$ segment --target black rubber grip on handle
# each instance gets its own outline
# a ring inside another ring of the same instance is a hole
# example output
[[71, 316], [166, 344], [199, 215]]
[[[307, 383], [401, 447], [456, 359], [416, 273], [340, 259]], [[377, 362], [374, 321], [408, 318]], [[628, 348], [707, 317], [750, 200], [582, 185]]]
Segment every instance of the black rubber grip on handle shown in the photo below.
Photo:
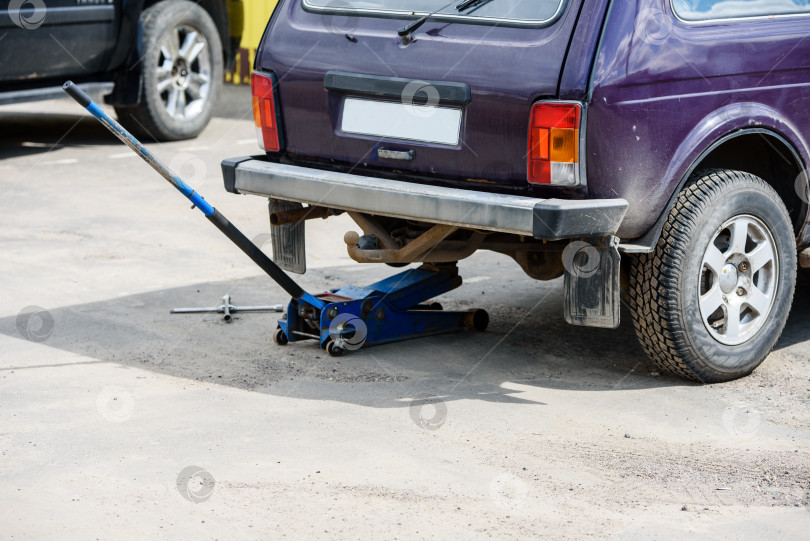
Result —
[[289, 294], [295, 299], [300, 299], [304, 295], [305, 291], [239, 230], [226, 218], [215, 209], [213, 213], [208, 218], [212, 223], [246, 254], [267, 274], [275, 281]]
[[63, 84], [63, 90], [69, 95], [77, 102], [83, 107], [88, 107], [92, 102], [91, 98], [83, 91], [71, 81], [68, 81]]

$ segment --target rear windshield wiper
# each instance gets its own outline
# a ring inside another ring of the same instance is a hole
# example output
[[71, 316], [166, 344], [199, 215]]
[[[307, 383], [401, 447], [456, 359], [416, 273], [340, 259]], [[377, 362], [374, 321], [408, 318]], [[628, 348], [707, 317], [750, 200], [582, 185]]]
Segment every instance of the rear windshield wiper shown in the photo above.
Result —
[[491, 1], [492, 0], [464, 0], [456, 6], [456, 10], [460, 12], [465, 10], [473, 6], [478, 7]]
[[[412, 34], [434, 16], [454, 4], [457, 0], [453, 1], [405, 26], [399, 29], [398, 32], [403, 44], [409, 44], [412, 40]], [[456, 5], [456, 11], [461, 12], [471, 7], [478, 7], [492, 0], [464, 0]]]
[[455, 0], [428, 14], [397, 30], [403, 44], [409, 44], [412, 40], [412, 34], [419, 28], [427, 22], [430, 18], [454, 4], [456, 0]]

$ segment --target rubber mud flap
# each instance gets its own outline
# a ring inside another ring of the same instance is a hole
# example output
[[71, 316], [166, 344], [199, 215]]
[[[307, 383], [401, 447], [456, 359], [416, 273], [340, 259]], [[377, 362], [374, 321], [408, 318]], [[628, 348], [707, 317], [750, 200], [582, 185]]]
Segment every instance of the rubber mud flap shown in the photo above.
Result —
[[620, 265], [621, 257], [618, 251], [618, 240], [615, 236], [606, 238], [578, 240], [570, 243], [563, 252], [563, 262], [565, 269], [564, 313], [566, 322], [573, 325], [606, 328], [617, 328], [620, 323]]
[[[273, 261], [283, 269], [287, 271], [303, 275], [306, 271], [305, 222], [301, 221], [292, 224], [276, 225], [271, 225], [271, 236], [273, 255]], [[269, 199], [269, 211], [270, 215], [277, 212], [302, 209], [303, 205], [299, 203]]]

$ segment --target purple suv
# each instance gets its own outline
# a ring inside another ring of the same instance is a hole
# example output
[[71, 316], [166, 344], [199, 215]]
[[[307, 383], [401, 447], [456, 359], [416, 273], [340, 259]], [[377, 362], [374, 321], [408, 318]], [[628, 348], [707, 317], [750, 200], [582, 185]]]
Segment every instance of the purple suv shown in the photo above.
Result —
[[252, 91], [257, 133], [264, 155], [223, 161], [226, 189], [270, 198], [275, 259], [289, 270], [304, 272], [303, 219], [348, 212], [364, 234], [346, 234], [347, 249], [355, 261], [398, 264], [458, 261], [481, 249], [508, 254], [530, 276], [543, 281], [565, 276], [565, 319], [575, 325], [618, 327], [621, 302], [627, 302], [641, 345], [661, 369], [703, 382], [725, 381], [749, 374], [764, 360], [781, 333], [791, 305], [798, 266], [809, 266], [808, 187], [806, 168], [810, 154], [810, 1], [794, 0], [454, 0], [280, 0], [256, 54]]

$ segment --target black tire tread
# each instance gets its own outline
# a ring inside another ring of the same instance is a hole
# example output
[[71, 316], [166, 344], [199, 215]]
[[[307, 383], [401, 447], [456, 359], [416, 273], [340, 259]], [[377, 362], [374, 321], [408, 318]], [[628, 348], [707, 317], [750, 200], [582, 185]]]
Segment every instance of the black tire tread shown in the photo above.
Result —
[[[129, 107], [116, 107], [115, 109], [120, 123], [126, 127], [132, 134], [141, 138], [160, 139], [154, 135], [161, 131], [152, 116], [150, 115], [144, 102], [143, 90], [141, 90], [141, 103], [135, 106]], [[141, 16], [142, 32], [144, 36], [149, 36], [160, 17], [165, 11], [167, 4], [159, 2], [144, 10]], [[143, 80], [139, 84], [143, 85]]]
[[[677, 295], [673, 294], [678, 289], [688, 243], [699, 218], [718, 197], [741, 184], [752, 184], [780, 199], [773, 188], [762, 179], [747, 173], [723, 169], [712, 169], [698, 172], [691, 177], [687, 185], [681, 192], [665, 224], [655, 250], [651, 253], [630, 256], [628, 293], [635, 332], [644, 350], [662, 371], [704, 383], [725, 381], [729, 378], [702, 367], [689, 359], [692, 355], [685, 329], [681, 321]], [[753, 366], [734, 377], [741, 377], [751, 373], [757, 366]]]
[[[135, 136], [146, 139], [160, 141], [178, 140], [178, 138], [166, 133], [152, 113], [146, 100], [144, 88], [141, 92], [141, 101], [137, 106], [115, 108], [120, 123], [126, 127]], [[171, 10], [180, 9], [200, 9], [210, 18], [207, 13], [196, 3], [189, 0], [164, 0], [154, 4], [143, 11], [141, 15], [142, 33], [148, 39], [155, 34], [155, 27]], [[214, 44], [209, 43], [212, 55], [220, 54]], [[192, 133], [187, 137], [181, 137], [180, 139], [196, 137], [197, 133]], [[217, 99], [217, 92], [212, 92], [211, 100]], [[140, 84], [144, 84], [142, 76]], [[212, 19], [211, 24], [216, 28]], [[213, 78], [216, 79], [216, 72]]]

